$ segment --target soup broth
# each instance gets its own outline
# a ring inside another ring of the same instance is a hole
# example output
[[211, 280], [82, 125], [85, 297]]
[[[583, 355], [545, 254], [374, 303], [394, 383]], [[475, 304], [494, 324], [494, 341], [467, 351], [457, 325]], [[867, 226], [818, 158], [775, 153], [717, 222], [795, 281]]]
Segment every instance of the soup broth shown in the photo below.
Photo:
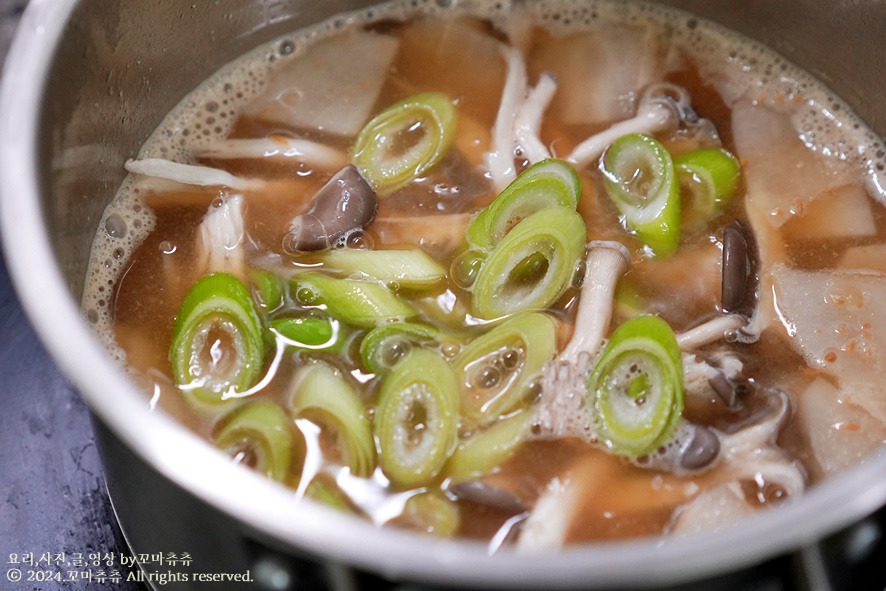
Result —
[[[886, 224], [883, 144], [826, 87], [768, 50], [691, 15], [638, 2], [437, 2], [412, 0], [347, 14], [276, 40], [222, 68], [183, 100], [146, 142], [98, 229], [82, 309], [111, 352], [145, 388], [151, 408], [164, 409], [227, 454], [304, 495], [376, 523], [545, 551], [576, 542], [709, 529], [794, 498], [819, 481], [852, 466], [886, 442], [886, 375], [878, 363], [886, 345]], [[387, 172], [406, 160], [405, 181]]]

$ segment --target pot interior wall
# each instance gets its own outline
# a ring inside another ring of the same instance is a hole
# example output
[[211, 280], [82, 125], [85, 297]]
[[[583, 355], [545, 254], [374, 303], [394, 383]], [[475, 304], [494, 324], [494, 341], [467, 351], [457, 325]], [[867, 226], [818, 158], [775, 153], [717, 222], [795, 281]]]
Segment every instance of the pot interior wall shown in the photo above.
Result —
[[151, 2], [121, 0], [110, 2], [79, 2], [60, 41], [46, 86], [42, 111], [39, 149], [46, 219], [59, 265], [77, 302], [82, 292], [91, 242], [103, 211], [113, 197], [125, 174], [122, 164], [134, 155], [167, 112], [178, 103], [181, 98], [222, 65], [255, 46], [300, 27], [343, 12], [372, 4], [372, 0], [302, 0], [247, 2], [233, 0], [187, 3], [170, 0]]

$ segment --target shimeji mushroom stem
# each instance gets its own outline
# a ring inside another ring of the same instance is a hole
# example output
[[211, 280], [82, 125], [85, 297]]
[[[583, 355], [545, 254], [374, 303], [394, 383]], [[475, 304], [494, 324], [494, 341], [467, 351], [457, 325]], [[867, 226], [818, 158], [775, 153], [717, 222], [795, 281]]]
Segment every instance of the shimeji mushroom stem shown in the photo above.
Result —
[[492, 182], [499, 192], [517, 177], [514, 162], [515, 151], [514, 140], [514, 132], [517, 113], [526, 95], [527, 83], [526, 67], [520, 51], [515, 48], [503, 45], [500, 47], [507, 67], [507, 76], [493, 131], [493, 150], [486, 154], [486, 161]]
[[536, 163], [551, 157], [551, 153], [539, 137], [542, 118], [556, 91], [558, 84], [556, 78], [549, 72], [543, 72], [540, 76], [536, 86], [530, 90], [515, 119], [515, 137], [517, 145], [526, 159], [532, 164]]
[[164, 179], [187, 185], [227, 187], [239, 191], [260, 190], [266, 185], [263, 180], [239, 177], [221, 169], [197, 165], [185, 164], [158, 158], [137, 159], [129, 159], [124, 166], [129, 173]]
[[542, 378], [542, 402], [536, 413], [536, 420], [543, 431], [557, 437], [582, 434], [568, 433], [571, 422], [566, 415], [579, 414], [588, 375], [592, 368], [592, 361], [602, 344], [609, 324], [614, 306], [614, 295], [619, 279], [630, 267], [630, 253], [621, 243], [610, 241], [596, 241], [590, 243], [585, 263], [585, 272], [572, 339], [558, 357], [546, 365]]
[[715, 318], [677, 335], [677, 343], [683, 351], [700, 348], [728, 337], [744, 326], [747, 321], [743, 316], [736, 314], [727, 314]]
[[613, 142], [622, 136], [633, 133], [653, 134], [677, 126], [680, 122], [697, 123], [698, 117], [692, 110], [688, 94], [684, 89], [675, 85], [662, 83], [652, 86], [644, 93], [635, 116], [615, 124], [603, 131], [588, 138], [575, 147], [566, 160], [581, 168], [593, 164]]
[[197, 150], [197, 155], [203, 158], [220, 159], [284, 159], [300, 162], [326, 170], [338, 170], [347, 164], [348, 156], [343, 151], [310, 140], [289, 138], [275, 134], [269, 137], [219, 140]]
[[245, 236], [243, 213], [243, 197], [239, 194], [212, 204], [200, 225], [198, 235], [198, 245], [199, 258], [203, 263], [205, 273], [218, 272], [226, 272], [243, 279], [245, 270], [245, 255], [243, 251]]
[[603, 340], [610, 321], [614, 304], [615, 290], [619, 279], [630, 268], [630, 253], [622, 244], [612, 241], [597, 241], [589, 243], [589, 251], [586, 261], [585, 273], [573, 336], [571, 340], [560, 356], [559, 360], [577, 364], [580, 354], [585, 353], [589, 359], [597, 352]]

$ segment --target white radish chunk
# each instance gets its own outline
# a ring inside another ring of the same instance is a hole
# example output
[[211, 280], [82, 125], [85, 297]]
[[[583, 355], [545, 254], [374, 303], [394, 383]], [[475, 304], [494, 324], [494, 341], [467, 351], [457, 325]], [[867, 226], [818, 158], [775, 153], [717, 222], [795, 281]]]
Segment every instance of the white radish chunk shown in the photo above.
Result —
[[601, 124], [630, 117], [636, 113], [639, 96], [643, 89], [652, 82], [660, 80], [664, 73], [660, 50], [660, 40], [648, 27], [616, 26], [551, 40], [541, 48], [537, 64], [541, 69], [553, 72], [562, 83], [551, 108], [562, 114], [564, 123], [572, 125]]
[[348, 137], [356, 135], [368, 120], [384, 83], [387, 72], [398, 50], [398, 41], [389, 36], [353, 30], [347, 34], [319, 42], [272, 75], [266, 91], [245, 110], [246, 115], [268, 122], [285, 125], [292, 128], [313, 130]]
[[869, 413], [849, 401], [847, 396], [825, 379], [819, 377], [798, 396], [798, 412], [801, 424], [811, 447], [815, 459], [824, 476], [830, 476], [857, 464], [865, 457], [880, 446], [886, 444], [886, 426], [874, 419]]
[[886, 357], [886, 274], [857, 271], [808, 271], [794, 269], [785, 265], [776, 265], [773, 269], [775, 301], [780, 318], [794, 347], [812, 367], [820, 369], [836, 378], [848, 401], [863, 408], [882, 423], [886, 424], [886, 396], [883, 391], [886, 380], [886, 367], [882, 362]]

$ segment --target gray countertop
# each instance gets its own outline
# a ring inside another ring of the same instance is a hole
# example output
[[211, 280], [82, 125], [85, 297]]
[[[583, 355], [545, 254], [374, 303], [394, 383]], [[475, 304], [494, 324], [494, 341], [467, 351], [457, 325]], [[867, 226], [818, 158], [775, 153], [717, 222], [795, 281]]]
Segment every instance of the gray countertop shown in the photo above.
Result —
[[[0, 589], [12, 591], [39, 590], [104, 590], [137, 591], [145, 588], [140, 584], [126, 581], [129, 569], [86, 566], [79, 564], [95, 554], [129, 553], [111, 508], [94, 442], [90, 415], [88, 409], [45, 351], [23, 313], [10, 282], [5, 263], [0, 259]], [[26, 0], [0, 0], [0, 58], [5, 59], [17, 25], [26, 5]], [[110, 578], [114, 571], [121, 577], [115, 581]], [[52, 555], [47, 562], [40, 559], [45, 555]]]

